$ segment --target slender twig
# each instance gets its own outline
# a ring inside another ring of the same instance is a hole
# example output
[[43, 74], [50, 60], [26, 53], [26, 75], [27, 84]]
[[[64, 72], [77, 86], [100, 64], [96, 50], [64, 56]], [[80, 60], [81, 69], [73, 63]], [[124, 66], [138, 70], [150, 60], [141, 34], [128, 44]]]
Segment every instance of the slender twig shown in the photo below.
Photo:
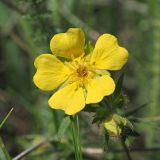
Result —
[[75, 26], [77, 26], [83, 28], [84, 28], [84, 29], [88, 35], [92, 40], [97, 40], [97, 38], [101, 35], [95, 30], [94, 30], [91, 28], [78, 17], [72, 13], [71, 13], [69, 9], [64, 5], [63, 7], [62, 5], [62, 8], [58, 10], [64, 18], [66, 18], [68, 22]]
[[9, 8], [15, 11], [20, 14], [24, 14], [25, 12], [25, 11], [18, 7], [13, 3], [9, 0], [1, 0], [1, 2]]
[[26, 54], [27, 52], [30, 56], [31, 54], [30, 55], [31, 52], [29, 48], [26, 44], [18, 35], [19, 34], [14, 33], [16, 32], [11, 31], [9, 35], [12, 37], [10, 38], [13, 38], [19, 47], [23, 49], [25, 52], [26, 50]]
[[50, 141], [46, 141], [46, 140], [42, 142], [33, 146], [30, 148], [29, 148], [18, 155], [14, 158], [11, 160], [20, 160], [32, 152], [41, 147], [48, 143]]
[[124, 138], [121, 138], [121, 142], [124, 150], [127, 156], [128, 160], [132, 160], [132, 158], [130, 154], [130, 152], [127, 146], [126, 145], [124, 140], [122, 139]]

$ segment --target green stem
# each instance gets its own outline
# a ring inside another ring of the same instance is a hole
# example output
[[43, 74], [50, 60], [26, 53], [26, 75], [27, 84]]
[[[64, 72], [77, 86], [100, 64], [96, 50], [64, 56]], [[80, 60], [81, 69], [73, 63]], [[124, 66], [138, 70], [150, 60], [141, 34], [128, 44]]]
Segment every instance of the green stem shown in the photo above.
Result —
[[71, 116], [71, 129], [73, 141], [74, 148], [75, 154], [75, 160], [82, 160], [82, 154], [81, 147], [80, 132], [79, 122], [78, 115], [74, 115], [76, 116]]
[[54, 109], [52, 112], [53, 113], [53, 117], [55, 128], [55, 132], [58, 133], [59, 126], [59, 122], [58, 118], [57, 113]]
[[77, 138], [78, 142], [76, 143], [78, 143], [79, 151], [80, 160], [82, 160], [82, 154], [81, 143], [80, 130], [79, 118], [77, 114], [76, 118], [77, 126]]
[[[150, 69], [151, 67], [151, 73], [150, 73], [152, 78], [150, 80], [150, 88], [152, 88], [150, 91], [150, 101], [151, 101], [150, 105], [149, 109], [150, 108], [149, 114], [153, 116], [158, 115], [159, 113], [159, 98], [160, 94], [159, 90], [160, 74], [160, 44], [159, 46], [160, 38], [160, 28], [159, 24], [160, 22], [159, 20], [160, 6], [159, 2], [156, 0], [149, 0], [149, 7], [150, 13], [151, 37], [152, 42], [151, 45], [151, 49], [152, 55], [151, 60], [151, 64]], [[147, 141], [148, 145], [158, 145], [157, 140], [159, 141], [155, 135], [151, 132], [149, 130], [149, 134], [147, 137]], [[159, 127], [155, 125], [153, 125], [156, 127]]]
[[128, 159], [128, 160], [132, 160], [132, 158], [130, 154], [130, 152], [126, 144], [125, 145], [125, 140], [124, 142], [123, 138], [121, 138], [121, 142], [124, 150]]
[[71, 117], [71, 127], [72, 137], [74, 149], [75, 155], [75, 159], [78, 160], [78, 154], [76, 142], [76, 138], [75, 134], [76, 136], [75, 131], [74, 118], [75, 117]]

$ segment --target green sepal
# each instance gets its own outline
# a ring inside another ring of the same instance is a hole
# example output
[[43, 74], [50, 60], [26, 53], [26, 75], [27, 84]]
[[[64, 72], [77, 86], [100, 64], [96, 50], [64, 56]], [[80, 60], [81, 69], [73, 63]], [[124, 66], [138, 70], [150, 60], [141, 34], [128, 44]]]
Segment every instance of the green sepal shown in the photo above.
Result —
[[100, 106], [97, 110], [95, 115], [94, 116], [94, 120], [93, 118], [92, 124], [97, 123], [95, 122], [102, 123], [111, 113], [111, 111], [107, 106], [105, 107]]
[[124, 79], [124, 73], [122, 73], [118, 79], [117, 84], [116, 82], [116, 87], [114, 93], [113, 92], [114, 99], [118, 97], [121, 93]]
[[139, 111], [141, 109], [147, 106], [147, 104], [142, 104], [144, 105], [141, 105], [125, 113], [124, 114], [123, 116], [127, 117], [132, 115]]
[[141, 135], [139, 133], [128, 126], [122, 126], [122, 131], [121, 135], [124, 137], [132, 136], [133, 137], [137, 137]]
[[94, 48], [91, 42], [92, 41], [88, 41], [88, 42], [85, 46], [85, 53], [87, 54], [92, 53], [92, 52]]
[[88, 112], [90, 113], [91, 112], [96, 112], [99, 107], [99, 105], [97, 104], [87, 104], [87, 106], [81, 111]]

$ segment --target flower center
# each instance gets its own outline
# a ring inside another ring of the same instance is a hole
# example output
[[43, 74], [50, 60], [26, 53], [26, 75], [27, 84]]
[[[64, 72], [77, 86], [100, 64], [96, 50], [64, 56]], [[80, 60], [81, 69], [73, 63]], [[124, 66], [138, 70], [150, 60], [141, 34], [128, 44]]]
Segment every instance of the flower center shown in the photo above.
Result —
[[77, 69], [76, 71], [78, 76], [79, 77], [83, 77], [81, 78], [88, 76], [88, 68], [86, 66], [82, 65], [80, 65]]

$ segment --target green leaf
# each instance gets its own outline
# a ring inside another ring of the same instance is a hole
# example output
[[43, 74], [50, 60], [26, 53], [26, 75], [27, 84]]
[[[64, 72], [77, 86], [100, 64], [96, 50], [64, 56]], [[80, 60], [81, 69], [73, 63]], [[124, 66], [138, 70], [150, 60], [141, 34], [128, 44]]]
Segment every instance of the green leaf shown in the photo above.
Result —
[[11, 114], [13, 110], [13, 108], [12, 108], [3, 120], [0, 124], [0, 130], [4, 124]]
[[5, 147], [1, 138], [0, 136], [0, 160], [11, 160], [11, 159]]
[[89, 54], [90, 53], [92, 52], [94, 48], [90, 40], [86, 45], [85, 48], [85, 53]]
[[125, 115], [122, 116], [127, 117], [134, 114], [140, 110], [141, 109], [147, 106], [147, 104], [143, 104], [143, 105], [137, 107], [123, 114]]
[[61, 123], [57, 134], [58, 139], [59, 139], [60, 141], [63, 136], [66, 130], [69, 126], [71, 121], [69, 116], [68, 116], [64, 117], [64, 118]]
[[124, 73], [122, 73], [119, 78], [116, 84], [116, 86], [113, 96], [114, 94], [114, 98], [117, 98], [121, 93], [122, 88], [123, 84], [124, 77]]

